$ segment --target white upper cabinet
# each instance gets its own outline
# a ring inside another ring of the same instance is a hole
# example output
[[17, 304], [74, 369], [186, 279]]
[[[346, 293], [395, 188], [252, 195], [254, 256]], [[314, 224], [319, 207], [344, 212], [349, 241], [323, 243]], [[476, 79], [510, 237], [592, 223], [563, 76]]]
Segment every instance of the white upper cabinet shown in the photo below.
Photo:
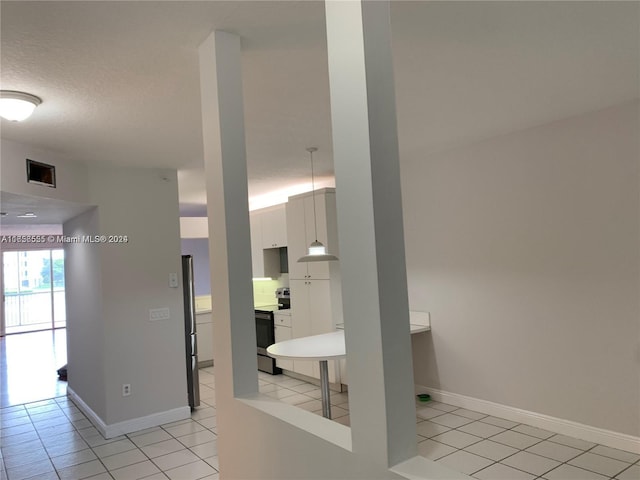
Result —
[[286, 204], [287, 227], [288, 253], [289, 269], [289, 279], [307, 279], [307, 271], [306, 264], [296, 262], [300, 257], [306, 254], [306, 250], [308, 246], [306, 243], [305, 206], [304, 201], [291, 200]]
[[260, 211], [259, 215], [261, 220], [262, 238], [262, 248], [266, 249], [283, 247], [287, 246], [287, 238], [286, 215], [285, 204]]
[[267, 277], [276, 278], [280, 276], [280, 261], [278, 248], [287, 246], [286, 212], [284, 204], [266, 209], [256, 210], [250, 213], [251, 246], [252, 258], [252, 274], [254, 278], [263, 277]]
[[255, 278], [262, 277], [266, 277], [264, 269], [264, 258], [262, 246], [262, 239], [259, 215], [252, 212], [250, 216], [251, 252], [252, 256], [252, 276]]

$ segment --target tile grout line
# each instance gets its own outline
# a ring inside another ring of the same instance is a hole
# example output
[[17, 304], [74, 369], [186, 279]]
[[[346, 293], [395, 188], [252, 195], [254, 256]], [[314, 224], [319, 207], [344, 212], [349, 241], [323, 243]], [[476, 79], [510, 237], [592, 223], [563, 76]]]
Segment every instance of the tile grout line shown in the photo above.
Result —
[[[543, 442], [548, 439], [541, 439], [537, 437], [513, 430], [521, 425], [527, 425], [519, 423], [508, 428], [502, 427], [497, 428], [504, 428], [503, 431], [492, 435], [488, 437], [479, 437], [479, 440], [468, 445], [462, 448], [452, 447], [457, 450], [438, 459], [438, 461], [461, 451], [484, 458], [493, 462], [493, 463], [486, 466], [470, 474], [472, 476], [483, 470], [488, 468], [496, 464], [501, 464], [505, 460], [514, 456], [522, 452], [531, 453], [529, 454], [536, 455], [531, 452], [526, 452], [526, 448], [530, 448]], [[497, 461], [493, 459], [482, 456], [466, 450], [465, 449], [473, 445], [475, 445], [485, 440], [490, 440], [501, 445], [508, 446], [506, 447], [516, 448], [512, 445], [506, 444], [490, 439], [505, 432], [510, 431], [538, 439], [539, 441], [532, 444], [528, 446], [524, 449], [518, 448], [517, 451]], [[457, 431], [478, 437], [477, 436], [463, 431], [458, 429], [475, 422], [480, 422], [489, 425], [493, 425], [489, 423], [482, 422], [483, 419], [489, 417], [489, 414], [483, 417], [476, 420], [469, 419], [472, 421], [458, 427], [452, 427], [450, 431]], [[459, 407], [458, 409], [447, 412], [444, 414], [450, 413], [467, 419], [469, 418], [464, 416], [455, 414], [456, 411], [461, 409]], [[526, 472], [520, 468], [514, 467], [510, 465], [503, 464], [504, 465], [529, 474], [535, 475], [530, 472]], [[438, 415], [427, 420], [427, 421], [431, 421], [433, 418], [437, 418], [443, 416], [444, 415]], [[549, 470], [550, 471], [561, 466], [561, 464]], [[438, 435], [434, 436], [429, 438], [433, 441], [438, 441], [432, 438]], [[544, 458], [548, 458], [541, 455], [537, 455]], [[554, 458], [549, 460], [555, 460]], [[436, 423], [435, 421], [431, 423]], [[447, 433], [446, 431], [442, 433]], [[437, 443], [442, 443], [441, 441]], [[545, 475], [548, 471], [544, 473]], [[438, 407], [432, 407], [437, 408]]]
[[[608, 476], [590, 469], [576, 466], [569, 463], [570, 461], [583, 455], [589, 453], [614, 460], [620, 461], [624, 463], [629, 463], [618, 459], [590, 452], [599, 446], [599, 444], [592, 445], [592, 446], [585, 450], [577, 449], [582, 451], [575, 456], [563, 461], [559, 460], [532, 452], [526, 450], [545, 441], [549, 441], [558, 445], [568, 446], [553, 441], [550, 439], [557, 434], [555, 434], [547, 438], [540, 438], [513, 430], [521, 425], [529, 426], [525, 424], [519, 423], [518, 424], [506, 429], [503, 431], [488, 437], [480, 437], [479, 441], [470, 444], [462, 448], [458, 448], [433, 439], [433, 438], [439, 434], [427, 438], [431, 440], [457, 449], [457, 450], [437, 459], [437, 461], [462, 451], [495, 462], [482, 468], [470, 474], [475, 475], [481, 471], [490, 467], [496, 464], [502, 464], [503, 461], [516, 455], [522, 452], [528, 453], [542, 458], [559, 462], [559, 464], [547, 471], [539, 475], [534, 473], [525, 471], [520, 468], [505, 464], [504, 465], [534, 476], [534, 478], [540, 478], [552, 471], [564, 465], [568, 465], [575, 468], [581, 468], [586, 471], [607, 477], [611, 480], [615, 480], [615, 478], [635, 464], [640, 464], [640, 459], [629, 465], [613, 476]], [[490, 440], [503, 445], [515, 448], [513, 445], [504, 444], [490, 439], [504, 432], [505, 431], [514, 431], [523, 435], [538, 439], [539, 441], [526, 447], [523, 449], [518, 448], [518, 451], [497, 461], [465, 450], [467, 448], [484, 440]], [[474, 435], [460, 430], [460, 428], [475, 422], [479, 422], [492, 425], [482, 421], [483, 419], [488, 417], [489, 415], [486, 416], [472, 421], [458, 427], [453, 427], [450, 431], [458, 431], [470, 435]], [[456, 409], [428, 419], [423, 419], [430, 422], [433, 418], [437, 418], [449, 413], [453, 414], [460, 409]], [[469, 419], [470, 418], [455, 414], [458, 416]], [[436, 422], [431, 422], [439, 425]]]
[[[550, 431], [551, 437], [543, 438], [514, 430], [521, 426], [528, 427], [528, 425], [521, 423], [517, 423], [507, 428], [484, 421], [491, 415], [485, 415], [478, 418], [469, 417], [455, 412], [467, 409], [450, 406], [446, 408], [453, 407], [451, 410], [442, 410], [436, 406], [431, 406], [429, 407], [440, 412], [439, 414], [427, 419], [418, 416], [418, 424], [428, 421], [435, 425], [439, 425], [450, 429], [446, 431], [452, 432], [455, 431], [476, 437], [478, 440], [466, 445], [461, 449], [433, 439], [440, 434], [432, 435], [428, 437], [418, 434], [418, 438], [422, 438], [424, 440], [419, 440], [418, 444], [426, 440], [430, 440], [439, 444], [445, 445], [450, 448], [454, 448], [454, 451], [439, 458], [438, 461], [441, 459], [462, 451], [469, 454], [479, 456], [477, 457], [493, 462], [488, 465], [475, 471], [470, 475], [474, 475], [497, 464], [501, 464], [505, 466], [534, 476], [533, 478], [541, 479], [545, 475], [552, 471], [561, 467], [564, 465], [568, 465], [574, 468], [580, 468], [585, 470], [585, 472], [590, 472], [612, 479], [619, 476], [634, 466], [640, 464], [640, 458], [630, 462], [611, 456], [594, 452], [595, 449], [601, 445], [597, 444], [593, 444], [589, 447], [583, 450], [582, 448], [577, 448], [580, 452], [574, 456], [563, 461], [527, 450], [544, 442], [548, 442], [569, 448], [576, 448], [570, 445], [566, 445], [562, 443], [553, 440], [554, 437], [558, 435]], [[48, 435], [42, 436], [40, 432], [36, 427], [36, 423], [34, 421], [34, 415], [40, 415], [37, 413], [32, 414], [30, 409], [25, 406], [42, 402], [49, 402], [41, 406], [53, 405], [56, 407], [41, 413], [43, 415], [47, 415], [57, 410], [61, 410], [67, 419], [65, 425], [71, 424], [72, 428], [69, 433], [73, 432], [79, 434], [83, 442], [87, 444], [87, 448], [95, 455], [105, 469], [108, 475], [111, 477], [111, 473], [106, 467], [99, 456], [96, 455], [95, 448], [117, 441], [115, 438], [110, 442], [103, 443], [93, 446], [89, 444], [80, 432], [90, 428], [95, 428], [91, 425], [81, 429], [73, 422], [76, 421], [80, 422], [87, 417], [78, 410], [82, 415], [83, 418], [75, 420], [72, 419], [73, 411], [69, 412], [69, 405], [77, 410], [77, 406], [67, 397], [61, 396], [63, 397], [54, 397], [51, 399], [47, 399], [20, 405], [25, 412], [29, 420], [30, 424], [46, 454], [48, 459], [53, 466], [55, 475], [59, 475], [58, 470], [53, 463], [53, 458], [47, 449], [42, 438], [49, 437]], [[558, 462], [558, 465], [541, 474], [533, 474], [521, 468], [501, 463], [506, 460], [522, 452], [528, 453], [542, 459]], [[593, 455], [614, 461], [620, 462], [626, 465], [621, 471], [612, 476], [605, 475], [594, 470], [580, 466], [570, 464], [570, 462], [587, 453], [591, 453]], [[516, 449], [515, 452], [499, 460], [495, 460], [466, 450], [464, 450], [485, 440], [495, 442], [500, 445]], [[537, 440], [536, 442], [523, 448], [518, 447], [493, 440], [493, 438], [508, 431], [512, 431]], [[184, 419], [184, 424], [192, 422], [203, 428], [204, 429], [197, 432], [192, 432], [181, 436], [189, 435], [195, 433], [207, 431], [213, 434], [216, 441], [217, 441], [218, 437], [217, 431], [213, 431], [217, 427], [208, 427], [200, 422], [204, 421], [208, 418], [213, 418], [217, 417], [217, 413], [215, 410], [215, 403], [212, 405], [203, 400], [204, 408], [212, 408], [215, 413], [209, 417], [196, 419], [192, 417], [190, 418]], [[473, 424], [479, 422], [486, 425], [492, 425], [502, 430], [501, 432], [495, 433], [489, 436], [480, 436], [460, 429], [466, 426]], [[278, 383], [273, 383], [259, 377], [261, 383], [264, 382], [262, 386], [273, 385], [278, 389], [282, 389], [291, 392], [291, 396], [300, 395], [309, 399], [292, 405], [297, 406], [300, 404], [318, 400], [318, 399], [306, 394], [312, 390], [305, 392], [297, 392], [292, 388], [304, 383], [297, 384], [290, 387], [284, 387]], [[179, 437], [176, 436], [167, 430], [167, 424], [158, 426], [158, 431], [162, 431], [169, 435], [170, 438], [180, 443], [184, 448], [179, 451], [186, 450], [195, 454], [199, 461], [200, 459], [214, 470], [214, 475], [219, 474], [219, 470], [211, 465], [210, 465], [208, 461], [203, 459], [197, 454], [191, 450], [191, 448], [181, 441]], [[435, 422], [432, 420], [450, 414], [467, 420], [467, 423], [454, 427], [448, 427], [448, 425]], [[161, 471], [164, 476], [167, 476], [166, 472], [161, 469], [155, 462], [154, 459], [150, 458], [142, 449], [132, 441], [133, 437], [127, 434], [123, 437], [132, 442], [136, 450], [140, 451], [147, 460], [142, 460], [131, 465], [148, 461]], [[349, 415], [348, 399], [339, 405], [332, 403], [332, 406], [340, 407], [347, 411]], [[65, 399], [65, 403], [59, 403], [57, 399]], [[3, 460], [3, 466], [6, 475], [6, 465]], [[50, 428], [55, 429], [56, 425], [54, 424]], [[186, 465], [198, 462], [196, 461], [185, 464]], [[159, 443], [163, 441], [161, 440], [153, 443]], [[82, 462], [78, 465], [88, 462]], [[178, 468], [182, 466], [180, 466], [171, 468]], [[213, 389], [209, 384], [208, 387]], [[151, 474], [150, 476], [157, 475], [155, 474]], [[341, 394], [345, 392], [337, 392]], [[169, 422], [173, 424], [177, 422]], [[195, 447], [200, 444], [192, 446]], [[162, 455], [155, 459], [162, 457]], [[110, 455], [104, 458], [112, 456]], [[119, 468], [125, 468], [125, 466]], [[37, 477], [31, 477], [32, 479]], [[346, 406], [341, 406], [346, 404]]]
[[[68, 416], [66, 411], [60, 408], [63, 413], [67, 419], [69, 424], [73, 427], [75, 433], [76, 433], [81, 437], [83, 442], [85, 442], [88, 448], [93, 454], [105, 470], [105, 471], [113, 480], [113, 477], [93, 448], [80, 433], [82, 429], [78, 429], [69, 416]], [[79, 409], [72, 399], [67, 396], [65, 397], [55, 397], [58, 398], [67, 398], [67, 405], [70, 401], [74, 408], [76, 408], [82, 414], [85, 419], [88, 419], [84, 413]], [[53, 462], [53, 457], [50, 456], [48, 451], [45, 446], [45, 449], [50, 458], [50, 460], [58, 477], [61, 478], [61, 475], [58, 469]], [[81, 462], [77, 464], [61, 468], [60, 470], [63, 470], [67, 468], [71, 468], [80, 465], [94, 461], [95, 460], [89, 460], [86, 462]], [[77, 452], [70, 452], [69, 454], [78, 453]], [[91, 427], [86, 428], [95, 428], [92, 424]], [[93, 474], [88, 476], [98, 475], [97, 474]]]
[[[48, 460], [51, 465], [56, 476], [60, 479], [60, 476], [52, 460], [52, 458], [48, 451], [38, 430], [35, 425], [31, 414], [26, 406], [28, 403], [23, 405], [24, 406], [32, 426], [41, 444], [43, 449], [47, 455]], [[59, 407], [55, 399], [46, 399], [41, 401], [49, 401], [53, 400], [55, 405]], [[41, 474], [36, 474], [35, 476], [29, 477], [24, 480], [28, 480], [35, 477]], [[31, 402], [34, 403], [39, 403], [37, 402]]]
[[[147, 460], [145, 460], [121, 467], [119, 468], [125, 468], [129, 466], [138, 464], [146, 461], [150, 461], [165, 477], [169, 478], [164, 470], [155, 462], [153, 458], [149, 457], [149, 455], [144, 452], [141, 447], [136, 444], [129, 435], [130, 434], [125, 434], [126, 438], [134, 444], [137, 450], [138, 450], [145, 456]], [[163, 425], [158, 425], [159, 431], [163, 431], [169, 435], [173, 439], [179, 442], [184, 448], [183, 450], [187, 450], [191, 452], [190, 448], [183, 444], [179, 439], [179, 437], [176, 437], [171, 433], [166, 430]], [[194, 455], [198, 456], [198, 460], [196, 461], [174, 467], [167, 469], [169, 470], [194, 463], [198, 461], [202, 461], [206, 463], [210, 466], [206, 461], [194, 453]], [[164, 442], [165, 440], [161, 440], [150, 444], [144, 446], [149, 446]], [[176, 453], [177, 451], [155, 457], [156, 458], [160, 458], [164, 456], [169, 455], [172, 453]], [[158, 473], [154, 473], [142, 478], [141, 480], [150, 476], [156, 475]], [[219, 472], [216, 468], [211, 466], [218, 474]], [[193, 421], [197, 423], [196, 421], [190, 418], [191, 419], [183, 419]], [[209, 431], [206, 427], [202, 426], [205, 430]], [[169, 423], [175, 423], [174, 421]], [[153, 433], [152, 431], [148, 433]], [[108, 469], [106, 470], [110, 473]]]
[[[183, 442], [179, 440], [179, 437], [175, 437], [172, 433], [168, 432], [164, 427], [165, 426], [160, 426], [161, 429], [167, 433], [174, 439], [184, 446], [185, 450], [186, 450], [192, 453], [198, 457], [198, 461], [200, 461], [204, 462], [208, 465], [215, 470], [216, 473], [219, 473], [219, 470], [212, 466], [204, 459], [200, 458], [200, 456], [191, 451], [191, 447], [186, 446]], [[194, 419], [190, 418], [191, 421], [196, 423], [201, 426], [206, 430], [203, 431], [208, 431], [215, 435], [216, 439], [216, 443], [217, 441], [217, 437], [218, 437], [216, 433], [211, 431], [211, 430], [203, 425], [202, 425], [196, 420], [192, 420]], [[186, 465], [193, 463], [197, 463], [195, 462], [190, 462]], [[180, 466], [176, 467], [173, 468], [179, 468]], [[203, 442], [204, 445], [204, 443], [209, 443], [207, 442]], [[192, 433], [196, 433], [198, 432], [194, 432]], [[202, 444], [198, 444], [198, 445], [202, 445]], [[161, 457], [156, 457], [159, 458]]]
[[[438, 459], [438, 461], [448, 456], [452, 455], [461, 451], [492, 461], [492, 463], [468, 475], [472, 476], [483, 470], [492, 466], [496, 464], [501, 464], [501, 462], [525, 450], [521, 449], [516, 449], [519, 450], [497, 461], [493, 459], [489, 458], [470, 452], [466, 451], [465, 449], [473, 445], [475, 445], [485, 440], [490, 440], [491, 438], [507, 431], [511, 431], [518, 426], [522, 425], [524, 424], [516, 424], [509, 428], [499, 427], [497, 428], [504, 428], [503, 431], [493, 435], [489, 437], [478, 437], [481, 439], [478, 441], [470, 444], [462, 448], [456, 450], [456, 451], [446, 455]], [[472, 421], [459, 427], [454, 427], [449, 431], [458, 431], [462, 433], [466, 433], [469, 435], [477, 436], [457, 429], [475, 422], [472, 419]], [[516, 448], [516, 447], [492, 440], [495, 443], [509, 447]], [[485, 422], [482, 422], [482, 418], [486, 418], [490, 416], [488, 415], [477, 420], [475, 420], [488, 425], [493, 425]], [[540, 441], [533, 444], [525, 448], [529, 448], [542, 442], [545, 439], [539, 439]], [[539, 437], [534, 437], [530, 435], [524, 434], [516, 431], [515, 433], [521, 433], [522, 435], [526, 435], [533, 438], [537, 438]], [[455, 414], [456, 409], [445, 413]], [[520, 469], [514, 468], [516, 467], [510, 467], [516, 469], [524, 472], [524, 471]], [[436, 418], [443, 415], [439, 415], [431, 418]], [[433, 441], [438, 441], [433, 439], [433, 437], [429, 438]], [[530, 474], [530, 472], [525, 472], [526, 473]], [[466, 416], [462, 418], [467, 418]], [[446, 431], [442, 433], [447, 433]], [[441, 441], [437, 443], [442, 443]], [[456, 446], [452, 448], [457, 448]], [[507, 466], [511, 466], [507, 465], [504, 465]]]
[[[130, 441], [135, 446], [135, 450], [140, 451], [154, 466], [159, 469], [162, 474], [166, 476], [165, 472], [136, 444], [132, 441], [128, 434], [123, 435], [125, 437], [117, 441], [117, 437], [114, 437], [113, 441], [94, 446], [92, 446], [86, 442], [85, 438], [80, 434], [80, 430], [85, 430], [83, 429], [78, 429], [69, 416], [67, 415], [65, 410], [61, 408], [59, 403], [55, 401], [55, 398], [69, 398], [67, 397], [54, 397], [54, 399], [45, 399], [40, 401], [47, 401], [53, 400], [58, 410], [59, 410], [63, 413], [67, 420], [67, 424], [71, 425], [73, 428], [73, 432], [79, 434], [84, 442], [87, 444], [87, 447], [79, 451], [90, 450], [97, 457], [94, 459], [88, 460], [85, 462], [81, 462], [73, 465], [69, 465], [65, 467], [58, 469], [53, 462], [53, 458], [60, 456], [68, 455], [67, 454], [52, 456], [47, 449], [43, 441], [43, 438], [40, 434], [33, 421], [32, 415], [29, 410], [29, 409], [25, 406], [29, 404], [23, 404], [28, 417], [31, 426], [41, 444], [43, 449], [45, 452], [50, 463], [53, 468], [53, 472], [60, 478], [60, 474], [59, 470], [62, 470], [98, 460], [103, 467], [105, 468], [105, 472], [112, 478], [111, 471], [107, 467], [102, 460], [102, 456], [101, 458], [94, 449], [98, 447], [126, 439]], [[190, 448], [183, 444], [179, 439], [179, 437], [176, 437], [172, 434], [164, 429], [162, 425], [158, 427], [163, 431], [164, 431], [183, 446], [185, 451], [186, 450], [190, 451]], [[211, 431], [211, 430], [198, 422], [190, 418], [184, 420], [195, 422], [202, 426], [204, 430]], [[103, 458], [105, 458], [120, 454], [121, 453], [125, 453], [129, 451], [133, 451], [133, 449], [111, 455], [108, 455]], [[203, 461], [209, 465], [205, 460], [198, 457], [198, 461]], [[143, 462], [147, 460], [143, 460], [140, 462], [136, 462], [131, 465], [134, 465]], [[215, 471], [216, 473], [220, 473], [215, 467], [211, 466]], [[68, 452], [69, 455], [79, 452], [77, 451], [75, 452]], [[24, 480], [28, 480], [35, 477], [32, 476]], [[86, 429], [91, 428], [96, 428], [92, 426], [90, 427], [86, 427]], [[130, 465], [126, 465], [119, 468], [124, 468]], [[78, 407], [74, 404], [72, 405], [76, 408]], [[73, 403], [71, 399], [67, 400]], [[50, 412], [56, 409], [51, 409]], [[217, 436], [214, 432], [210, 432], [212, 433]], [[38, 403], [39, 402], [30, 402], [33, 403]], [[84, 418], [87, 417], [83, 414]], [[89, 476], [95, 475], [94, 473]], [[160, 443], [160, 441], [154, 443]], [[195, 463], [194, 461], [189, 463]], [[107, 439], [103, 437], [106, 441]], [[150, 475], [155, 475], [155, 473]]]
[[637, 460], [637, 461], [630, 465], [620, 472], [614, 477], [611, 477], [615, 480], [616, 477], [618, 477], [625, 472], [635, 465], [640, 465], [640, 460]]

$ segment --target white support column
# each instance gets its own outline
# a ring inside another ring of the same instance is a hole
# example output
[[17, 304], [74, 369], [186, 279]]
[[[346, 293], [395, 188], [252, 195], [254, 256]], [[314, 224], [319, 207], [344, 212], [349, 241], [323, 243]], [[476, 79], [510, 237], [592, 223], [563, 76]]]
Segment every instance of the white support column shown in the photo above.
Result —
[[[256, 393], [258, 389], [256, 349], [256, 337], [253, 302], [246, 160], [243, 107], [240, 36], [215, 30], [199, 48], [204, 151], [209, 229], [209, 241], [214, 332], [214, 358], [217, 383], [232, 381], [232, 385], [221, 385], [217, 392], [233, 392], [234, 396]], [[224, 404], [234, 399], [217, 397], [217, 402]], [[220, 427], [225, 427], [222, 418]]]
[[390, 24], [388, 1], [326, 0], [326, 15], [333, 143], [345, 330], [349, 376], [349, 400], [354, 453], [363, 455], [370, 461], [391, 466], [416, 455], [416, 437], [414, 391], [405, 260]]

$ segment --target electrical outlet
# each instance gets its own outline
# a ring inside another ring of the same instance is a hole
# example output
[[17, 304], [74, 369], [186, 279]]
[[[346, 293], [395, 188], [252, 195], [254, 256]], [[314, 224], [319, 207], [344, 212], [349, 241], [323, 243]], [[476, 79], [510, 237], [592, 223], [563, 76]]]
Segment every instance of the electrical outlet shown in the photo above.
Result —
[[123, 384], [122, 387], [122, 396], [130, 396], [131, 394], [131, 385], [129, 384]]

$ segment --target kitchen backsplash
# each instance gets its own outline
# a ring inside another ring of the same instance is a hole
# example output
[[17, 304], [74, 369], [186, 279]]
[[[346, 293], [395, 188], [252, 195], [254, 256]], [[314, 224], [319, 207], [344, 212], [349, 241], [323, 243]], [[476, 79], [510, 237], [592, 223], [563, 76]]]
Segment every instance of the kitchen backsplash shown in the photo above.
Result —
[[211, 295], [200, 295], [195, 297], [195, 304], [196, 312], [207, 311], [211, 311], [212, 306]]
[[278, 279], [272, 280], [253, 280], [254, 302], [254, 306], [258, 306], [273, 305], [277, 303], [275, 295], [275, 290], [280, 287], [289, 286], [289, 278], [288, 274], [282, 274]]
[[[280, 287], [289, 286], [289, 281], [288, 274], [282, 274], [277, 280], [253, 280], [254, 302], [254, 306], [258, 307], [259, 306], [274, 305], [278, 302], [275, 297], [275, 290]], [[196, 312], [204, 312], [211, 311], [212, 305], [211, 295], [197, 295], [195, 298], [196, 308]]]

